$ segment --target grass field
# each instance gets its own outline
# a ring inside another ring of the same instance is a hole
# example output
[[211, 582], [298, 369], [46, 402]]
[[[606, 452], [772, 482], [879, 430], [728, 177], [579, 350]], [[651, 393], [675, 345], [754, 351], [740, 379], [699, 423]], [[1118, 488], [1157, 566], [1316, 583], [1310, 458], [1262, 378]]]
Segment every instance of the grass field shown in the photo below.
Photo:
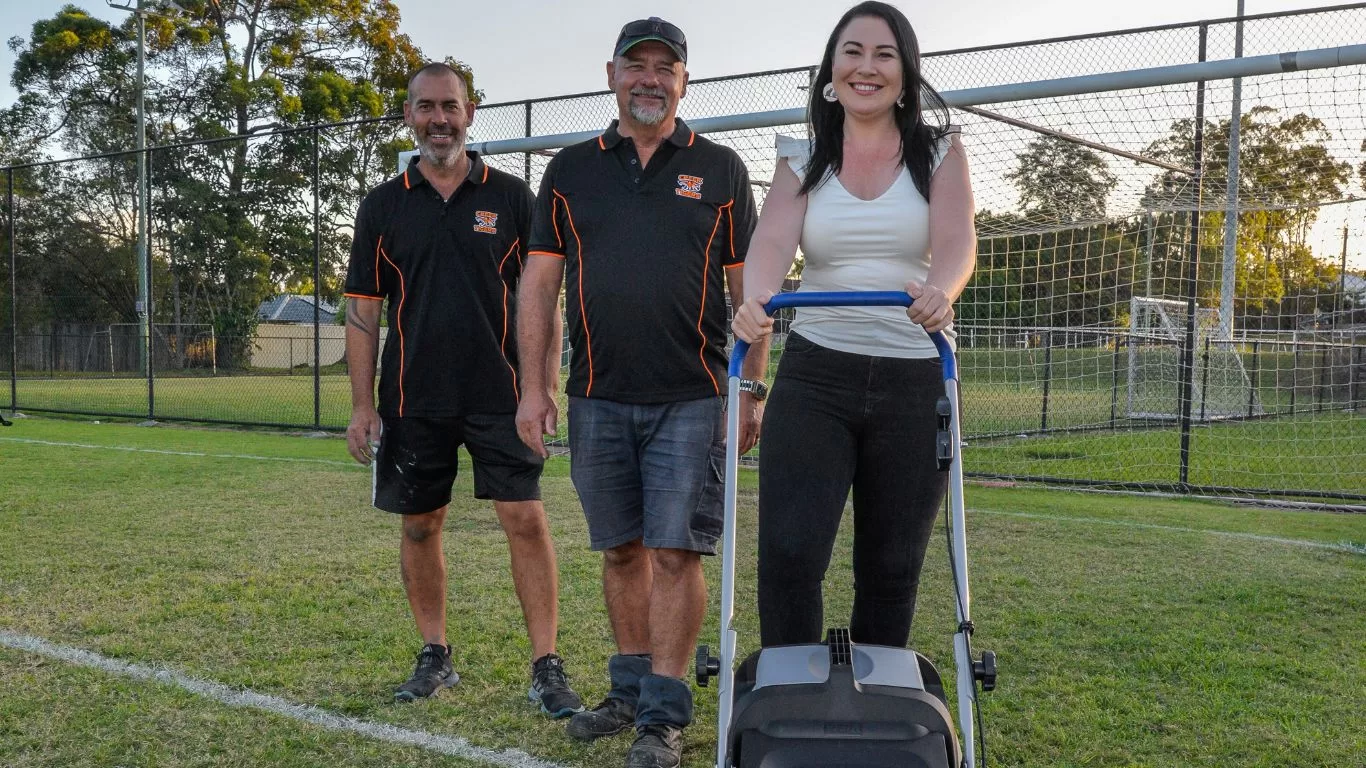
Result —
[[[1023, 358], [1004, 361], [995, 353], [972, 358], [985, 367], [964, 372], [965, 435], [1008, 435], [984, 445], [972, 470], [1008, 476], [1066, 478], [1093, 481], [1154, 483], [1169, 487], [1179, 482], [1180, 442], [1175, 425], [1152, 429], [1148, 424], [1126, 420], [1123, 383], [1116, 398], [1110, 388], [1110, 373], [1093, 368], [1099, 358], [1059, 354], [1059, 379], [1048, 389], [1048, 430], [1095, 429], [1089, 432], [1036, 434], [1045, 425], [1043, 388], [1033, 377], [1012, 382], [1002, 377], [1000, 363], [1021, 363]], [[1344, 411], [1342, 404], [1316, 412], [1311, 396], [1302, 394], [1299, 413], [1265, 420], [1204, 424], [1193, 431], [1189, 482], [1193, 485], [1366, 495], [1366, 418], [1361, 411]], [[160, 418], [312, 426], [314, 383], [310, 375], [160, 378], [155, 381], [155, 416]], [[73, 378], [20, 380], [17, 387], [21, 408], [120, 414], [132, 418], [146, 416], [146, 380]], [[320, 423], [325, 430], [345, 428], [350, 412], [349, 382], [343, 374], [321, 377]]]
[[[561, 766], [620, 766], [629, 738], [588, 746], [573, 742], [524, 702], [528, 649], [507, 570], [505, 544], [490, 507], [471, 501], [468, 472], [459, 481], [445, 540], [451, 571], [450, 632], [463, 682], [436, 700], [406, 707], [390, 704], [390, 688], [408, 674], [417, 642], [396, 571], [397, 524], [368, 506], [370, 474], [350, 463], [339, 439], [31, 418], [0, 434], [0, 766], [475, 766], [506, 759], [508, 747]], [[1366, 743], [1360, 717], [1366, 701], [1366, 516], [1033, 489], [969, 486], [967, 498], [977, 648], [999, 652], [1001, 686], [983, 699], [989, 758], [993, 766], [1360, 766]], [[611, 646], [593, 557], [564, 460], [553, 460], [543, 484], [561, 566], [562, 649], [578, 689], [593, 701], [606, 692], [605, 665]], [[232, 707], [161, 678], [147, 679], [14, 647], [17, 636], [98, 654], [110, 664], [169, 669], [186, 677], [318, 708], [313, 711], [469, 743], [460, 757], [309, 724], [289, 715]], [[931, 550], [913, 642], [951, 676], [952, 601], [943, 546]], [[741, 504], [739, 621], [742, 647], [754, 647], [754, 474], [745, 472]], [[688, 731], [686, 766], [710, 765], [715, 690], [697, 689], [698, 723]], [[848, 615], [847, 529], [828, 579], [828, 624]], [[719, 561], [706, 561], [715, 612]], [[993, 446], [969, 446], [970, 469]], [[716, 622], [710, 616], [702, 640], [715, 644]]]

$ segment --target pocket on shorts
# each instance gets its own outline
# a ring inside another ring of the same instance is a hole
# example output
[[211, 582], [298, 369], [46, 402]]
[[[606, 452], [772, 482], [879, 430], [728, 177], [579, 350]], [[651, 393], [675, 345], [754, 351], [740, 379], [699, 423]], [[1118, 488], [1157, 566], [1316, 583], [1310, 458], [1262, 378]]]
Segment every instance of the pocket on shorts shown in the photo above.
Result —
[[692, 528], [695, 533], [714, 540], [721, 535], [724, 523], [724, 492], [726, 451], [724, 441], [713, 444], [708, 454], [704, 488], [700, 496], [698, 506], [693, 515]]

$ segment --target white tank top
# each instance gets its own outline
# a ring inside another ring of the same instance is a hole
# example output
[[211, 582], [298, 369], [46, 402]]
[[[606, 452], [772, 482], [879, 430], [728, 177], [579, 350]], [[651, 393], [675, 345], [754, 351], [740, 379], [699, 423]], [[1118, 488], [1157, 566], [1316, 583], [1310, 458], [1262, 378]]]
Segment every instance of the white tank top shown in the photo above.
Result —
[[[808, 194], [800, 244], [805, 260], [799, 292], [828, 291], [903, 291], [908, 280], [925, 281], [930, 267], [929, 238], [929, 203], [916, 188], [909, 172], [904, 166], [889, 189], [876, 199], [864, 201], [850, 194], [833, 174]], [[933, 358], [939, 355], [922, 326], [910, 321], [902, 307], [819, 307], [798, 309], [792, 330], [822, 346], [844, 352], [896, 358]], [[811, 151], [808, 140], [777, 136], [777, 153], [802, 180]], [[931, 173], [937, 168], [949, 149], [950, 137], [946, 134], [935, 147]], [[955, 337], [952, 326], [944, 331], [951, 343]]]

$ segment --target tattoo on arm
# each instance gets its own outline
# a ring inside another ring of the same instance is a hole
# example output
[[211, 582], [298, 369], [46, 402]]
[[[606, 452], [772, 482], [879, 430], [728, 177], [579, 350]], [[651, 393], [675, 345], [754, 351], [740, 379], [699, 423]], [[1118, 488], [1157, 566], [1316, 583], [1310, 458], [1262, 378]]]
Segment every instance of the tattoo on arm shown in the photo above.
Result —
[[347, 303], [346, 312], [346, 318], [347, 324], [355, 328], [368, 335], [375, 335], [376, 329], [369, 324], [361, 315], [356, 301], [351, 301]]

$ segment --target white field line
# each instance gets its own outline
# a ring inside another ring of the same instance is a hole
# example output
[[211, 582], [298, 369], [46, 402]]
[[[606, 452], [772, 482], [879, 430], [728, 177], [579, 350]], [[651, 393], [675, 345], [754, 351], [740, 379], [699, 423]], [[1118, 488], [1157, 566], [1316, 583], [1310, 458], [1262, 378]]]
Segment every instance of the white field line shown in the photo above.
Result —
[[1144, 523], [1122, 520], [1111, 520], [1088, 517], [1078, 517], [982, 509], [972, 508], [970, 512], [980, 514], [1012, 517], [1042, 521], [1079, 523], [1171, 532], [1201, 534], [1254, 541], [1272, 544], [1296, 546], [1357, 554], [1364, 554], [1360, 549], [1350, 544], [1343, 544], [1269, 536], [1251, 533]]
[[294, 457], [277, 457], [242, 454], [225, 454], [157, 449], [123, 446], [91, 444], [8, 437], [0, 437], [0, 441], [48, 446], [108, 450], [177, 456], [249, 460], [275, 462], [304, 463], [311, 463], [361, 469], [366, 469], [355, 462], [347, 461]]
[[119, 661], [86, 650], [55, 644], [41, 638], [0, 630], [0, 645], [18, 650], [132, 679], [171, 685], [231, 707], [258, 710], [335, 731], [349, 732], [368, 738], [397, 745], [414, 747], [441, 754], [509, 768], [562, 768], [557, 764], [542, 760], [515, 749], [494, 750], [473, 745], [463, 738], [437, 735], [344, 716], [248, 690], [237, 690], [219, 683], [197, 679], [172, 670]]

